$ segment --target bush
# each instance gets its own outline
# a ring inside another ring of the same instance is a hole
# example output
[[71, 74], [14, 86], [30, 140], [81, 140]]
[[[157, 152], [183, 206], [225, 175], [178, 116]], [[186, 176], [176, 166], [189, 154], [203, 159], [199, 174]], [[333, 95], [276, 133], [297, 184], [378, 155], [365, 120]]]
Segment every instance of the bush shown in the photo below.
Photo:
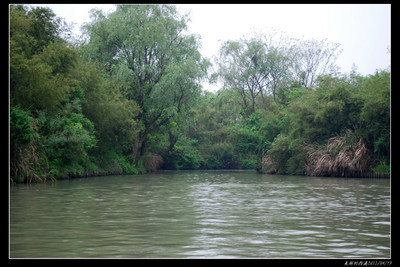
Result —
[[27, 146], [33, 139], [34, 135], [34, 132], [32, 124], [33, 121], [28, 112], [26, 112], [20, 108], [11, 106], [10, 109], [10, 138], [11, 152], [15, 152], [19, 147]]
[[271, 147], [267, 153], [269, 157], [269, 161], [271, 161], [272, 162], [266, 165], [269, 165], [269, 169], [280, 174], [282, 174], [286, 173], [287, 169], [287, 162], [291, 156], [291, 152], [289, 148], [290, 142], [289, 138], [287, 135], [279, 134], [274, 140], [274, 141], [271, 146]]
[[40, 135], [38, 133], [37, 120], [30, 117], [29, 113], [15, 106], [10, 106], [10, 177], [12, 182], [44, 182], [48, 179], [52, 180], [55, 176], [50, 172], [49, 163], [46, 155], [43, 151]]
[[115, 151], [111, 150], [105, 151], [104, 150], [100, 152], [96, 151], [96, 156], [92, 156], [88, 165], [86, 169], [87, 173], [92, 174], [125, 174], [132, 174], [145, 173], [146, 171], [143, 165], [143, 161], [139, 161], [138, 163], [132, 163], [132, 159], [131, 155], [124, 155]]
[[379, 164], [373, 168], [373, 172], [375, 173], [379, 173], [390, 174], [390, 165], [383, 164]]
[[221, 164], [219, 159], [217, 156], [213, 155], [209, 156], [205, 156], [203, 161], [201, 163], [200, 168], [203, 169], [221, 169], [222, 164]]
[[239, 160], [236, 154], [234, 153], [233, 148], [226, 148], [228, 149], [223, 150], [220, 157], [221, 165], [222, 169], [238, 169], [239, 167]]
[[257, 160], [258, 159], [241, 159], [239, 162], [239, 168], [242, 169], [254, 169], [256, 168]]
[[163, 169], [181, 170], [186, 170], [199, 169], [204, 163], [204, 159], [197, 148], [198, 142], [197, 140], [183, 136], [181, 136], [176, 143], [174, 147], [168, 154], [164, 156], [164, 164]]
[[186, 149], [180, 148], [178, 147], [171, 152], [166, 156], [164, 157], [165, 161], [165, 165], [164, 168], [167, 169], [178, 170], [182, 170], [199, 169], [202, 164], [203, 160], [203, 159], [198, 151], [193, 149]]

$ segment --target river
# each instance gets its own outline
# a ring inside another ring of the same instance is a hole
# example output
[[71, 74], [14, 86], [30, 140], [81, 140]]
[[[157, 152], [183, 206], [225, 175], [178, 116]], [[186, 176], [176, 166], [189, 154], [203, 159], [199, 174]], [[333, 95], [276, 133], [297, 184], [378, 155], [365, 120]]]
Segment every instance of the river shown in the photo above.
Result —
[[390, 258], [391, 237], [390, 232], [390, 179], [355, 179], [268, 175], [263, 175], [250, 171], [167, 171], [143, 175], [94, 177], [60, 181], [50, 184], [10, 185], [10, 212], [9, 257], [14, 258], [285, 258]]

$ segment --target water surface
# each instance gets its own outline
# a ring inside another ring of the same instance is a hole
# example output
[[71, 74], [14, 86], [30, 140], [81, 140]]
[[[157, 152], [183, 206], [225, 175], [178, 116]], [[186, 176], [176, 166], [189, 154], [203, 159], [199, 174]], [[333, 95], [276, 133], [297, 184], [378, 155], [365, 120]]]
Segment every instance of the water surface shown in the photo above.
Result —
[[18, 185], [10, 187], [10, 257], [16, 258], [237, 258], [390, 258], [390, 179], [355, 179], [265, 175], [247, 171], [180, 171], [155, 173], [147, 175], [95, 177], [61, 181], [50, 184]]

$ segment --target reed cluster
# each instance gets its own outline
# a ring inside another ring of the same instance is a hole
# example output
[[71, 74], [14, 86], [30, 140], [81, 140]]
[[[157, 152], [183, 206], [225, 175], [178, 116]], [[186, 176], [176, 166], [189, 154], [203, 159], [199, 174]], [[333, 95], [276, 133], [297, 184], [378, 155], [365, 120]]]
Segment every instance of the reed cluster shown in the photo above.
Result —
[[147, 171], [155, 171], [161, 168], [161, 167], [164, 163], [164, 161], [161, 155], [154, 153], [145, 153], [141, 158], [142, 163], [143, 161], [143, 166], [146, 170]]
[[347, 131], [345, 135], [341, 136], [336, 136], [329, 139], [327, 145], [321, 149], [319, 149], [314, 145], [310, 145], [305, 167], [305, 171], [307, 175], [324, 176], [353, 177], [358, 177], [366, 175], [368, 172], [369, 160], [368, 151], [364, 141], [362, 138], [356, 139], [351, 131]]

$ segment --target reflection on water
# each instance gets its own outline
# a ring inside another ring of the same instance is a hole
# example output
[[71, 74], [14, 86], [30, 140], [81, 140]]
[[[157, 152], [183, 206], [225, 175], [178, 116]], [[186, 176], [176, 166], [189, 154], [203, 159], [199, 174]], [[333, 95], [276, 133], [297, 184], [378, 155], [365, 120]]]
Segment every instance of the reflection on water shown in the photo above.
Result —
[[15, 258], [33, 257], [38, 258], [119, 258], [253, 258], [390, 258], [390, 181], [377, 179], [355, 179], [260, 175], [253, 172], [195, 171], [167, 172], [138, 176], [119, 176], [84, 178], [44, 185], [23, 185], [11, 186], [10, 199], [10, 257]]

